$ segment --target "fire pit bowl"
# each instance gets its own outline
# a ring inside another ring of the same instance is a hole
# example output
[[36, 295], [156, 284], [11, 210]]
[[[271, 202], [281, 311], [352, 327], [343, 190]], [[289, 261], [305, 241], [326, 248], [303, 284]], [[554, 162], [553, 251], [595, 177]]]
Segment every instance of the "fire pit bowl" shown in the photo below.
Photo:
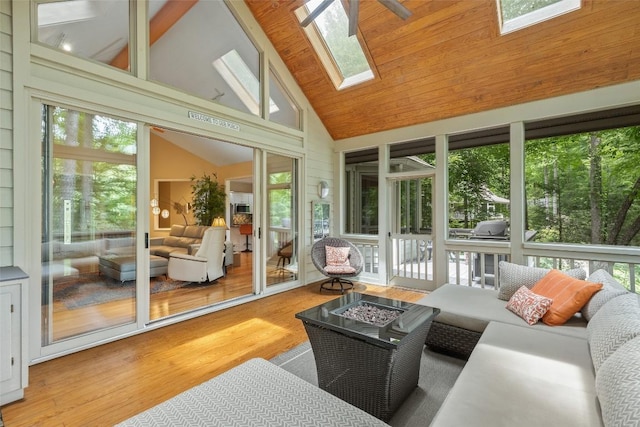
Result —
[[331, 313], [339, 316], [383, 327], [397, 319], [405, 310], [395, 307], [386, 306], [381, 304], [361, 300], [332, 310]]

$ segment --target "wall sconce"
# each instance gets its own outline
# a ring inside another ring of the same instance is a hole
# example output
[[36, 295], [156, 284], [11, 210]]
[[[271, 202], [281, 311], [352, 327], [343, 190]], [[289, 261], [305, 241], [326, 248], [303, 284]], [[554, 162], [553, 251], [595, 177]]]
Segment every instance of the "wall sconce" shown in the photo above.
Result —
[[328, 196], [329, 192], [329, 186], [328, 182], [324, 181], [320, 181], [318, 184], [318, 196], [322, 199], [326, 198]]

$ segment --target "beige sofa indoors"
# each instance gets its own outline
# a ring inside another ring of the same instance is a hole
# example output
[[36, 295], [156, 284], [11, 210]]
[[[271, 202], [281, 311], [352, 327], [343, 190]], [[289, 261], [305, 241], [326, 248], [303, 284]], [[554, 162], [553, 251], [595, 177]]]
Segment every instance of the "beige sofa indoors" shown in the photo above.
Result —
[[[640, 300], [638, 295], [629, 293], [604, 270], [595, 271], [587, 280], [604, 285], [575, 316], [562, 326], [548, 326], [540, 322], [532, 326], [505, 308], [510, 297], [522, 284], [531, 288], [544, 273], [537, 269], [500, 262], [500, 291], [446, 284], [418, 302], [440, 308], [442, 313], [433, 321], [427, 345], [433, 349], [467, 357], [468, 361], [431, 425], [436, 426], [607, 426], [640, 425]], [[458, 335], [468, 342], [478, 341], [469, 353], [454, 344], [448, 349], [446, 335], [455, 344]]]
[[164, 237], [156, 237], [150, 239], [150, 254], [164, 257], [168, 259], [172, 252], [176, 252], [186, 254], [194, 254], [201, 243], [204, 233], [209, 227], [205, 226], [189, 225], [187, 226], [175, 224], [172, 225], [168, 236]]

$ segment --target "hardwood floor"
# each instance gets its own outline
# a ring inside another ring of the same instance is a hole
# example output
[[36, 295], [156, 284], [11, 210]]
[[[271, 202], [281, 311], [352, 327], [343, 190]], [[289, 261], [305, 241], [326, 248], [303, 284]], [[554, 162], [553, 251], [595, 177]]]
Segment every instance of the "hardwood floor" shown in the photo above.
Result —
[[[211, 378], [251, 358], [258, 357], [269, 359], [307, 340], [306, 334], [300, 321], [294, 317], [295, 313], [337, 297], [337, 294], [319, 293], [317, 283], [224, 310], [32, 366], [29, 370], [30, 380], [23, 400], [1, 407], [5, 425], [11, 427], [34, 426], [107, 426], [115, 424]], [[355, 291], [413, 302], [422, 297], [423, 293], [397, 288], [358, 284]]]
[[[235, 267], [229, 267], [227, 275], [210, 284], [184, 286], [173, 290], [150, 294], [150, 319], [155, 320], [251, 294], [253, 293], [252, 260], [252, 253], [240, 253], [240, 265]], [[53, 302], [53, 339], [57, 341], [92, 331], [128, 323], [135, 320], [135, 302], [133, 298], [122, 300], [109, 301], [77, 308], [69, 309], [62, 299]], [[267, 265], [267, 277], [269, 285], [275, 284], [290, 280], [290, 276], [276, 270], [275, 261], [272, 265]], [[125, 286], [135, 287], [135, 282], [128, 281]], [[166, 276], [161, 276], [156, 280], [166, 280]]]

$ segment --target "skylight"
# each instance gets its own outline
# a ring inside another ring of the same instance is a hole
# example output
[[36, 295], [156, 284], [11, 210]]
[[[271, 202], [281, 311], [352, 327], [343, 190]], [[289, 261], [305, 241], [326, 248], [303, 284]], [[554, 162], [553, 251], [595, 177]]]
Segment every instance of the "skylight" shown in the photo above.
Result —
[[[213, 66], [249, 110], [255, 115], [259, 115], [260, 87], [259, 81], [246, 64], [235, 49], [228, 52], [221, 57], [213, 61]], [[271, 98], [269, 102], [270, 113], [274, 113], [280, 110]]]
[[563, 14], [579, 9], [581, 6], [581, 0], [496, 0], [498, 3], [498, 9], [501, 28], [501, 34], [506, 34], [556, 17]]
[[77, 0], [72, 3], [68, 1], [52, 3], [44, 3], [38, 5], [38, 25], [42, 27], [51, 25], [64, 24], [94, 19], [101, 15], [100, 2], [92, 2], [85, 0]]
[[[374, 75], [368, 62], [362, 47], [357, 38], [348, 36], [348, 18], [341, 1], [335, 1], [316, 18], [313, 23], [305, 28], [306, 33], [329, 75], [337, 89], [342, 89], [373, 79]], [[322, 3], [322, 0], [310, 0], [295, 11], [296, 15], [301, 22]]]

